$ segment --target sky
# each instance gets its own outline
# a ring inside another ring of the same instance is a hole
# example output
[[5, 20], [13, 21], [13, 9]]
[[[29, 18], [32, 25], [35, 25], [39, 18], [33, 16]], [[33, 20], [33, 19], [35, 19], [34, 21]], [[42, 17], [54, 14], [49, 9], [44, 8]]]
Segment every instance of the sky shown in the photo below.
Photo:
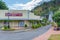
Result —
[[6, 4], [8, 6], [9, 10], [31, 10], [38, 5], [39, 5], [40, 2], [47, 1], [51, 1], [49, 0], [3, 0]]

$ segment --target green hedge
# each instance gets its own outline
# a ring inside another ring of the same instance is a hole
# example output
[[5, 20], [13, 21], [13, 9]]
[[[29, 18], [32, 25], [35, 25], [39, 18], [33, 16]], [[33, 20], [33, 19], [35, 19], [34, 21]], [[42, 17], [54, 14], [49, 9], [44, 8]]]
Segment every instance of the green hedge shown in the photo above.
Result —
[[41, 27], [43, 25], [39, 24], [35, 25], [33, 23], [32, 28], [35, 29]]

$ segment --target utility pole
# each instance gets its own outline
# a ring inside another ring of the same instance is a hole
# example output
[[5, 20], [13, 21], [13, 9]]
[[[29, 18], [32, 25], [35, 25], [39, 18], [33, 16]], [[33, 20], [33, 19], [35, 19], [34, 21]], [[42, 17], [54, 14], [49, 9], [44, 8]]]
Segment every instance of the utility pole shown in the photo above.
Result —
[[8, 28], [10, 28], [9, 21], [10, 12], [9, 14], [8, 12]]

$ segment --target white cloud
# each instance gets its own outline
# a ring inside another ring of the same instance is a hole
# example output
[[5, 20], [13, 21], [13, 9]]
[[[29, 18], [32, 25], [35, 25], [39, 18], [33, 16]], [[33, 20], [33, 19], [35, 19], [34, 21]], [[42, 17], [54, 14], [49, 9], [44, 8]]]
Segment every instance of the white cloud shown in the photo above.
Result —
[[33, 0], [25, 4], [18, 3], [20, 4], [15, 3], [17, 4], [12, 4], [11, 6], [7, 6], [10, 8], [8, 9], [19, 10], [30, 10], [34, 8], [34, 7], [38, 5], [38, 3], [42, 1], [43, 0]]

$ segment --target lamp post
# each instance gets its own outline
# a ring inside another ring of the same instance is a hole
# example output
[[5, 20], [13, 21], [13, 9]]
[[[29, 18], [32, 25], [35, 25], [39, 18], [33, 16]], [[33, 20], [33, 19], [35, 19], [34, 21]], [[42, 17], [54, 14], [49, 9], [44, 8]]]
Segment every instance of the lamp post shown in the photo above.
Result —
[[10, 12], [9, 14], [8, 12], [8, 28], [10, 28], [9, 21]]

